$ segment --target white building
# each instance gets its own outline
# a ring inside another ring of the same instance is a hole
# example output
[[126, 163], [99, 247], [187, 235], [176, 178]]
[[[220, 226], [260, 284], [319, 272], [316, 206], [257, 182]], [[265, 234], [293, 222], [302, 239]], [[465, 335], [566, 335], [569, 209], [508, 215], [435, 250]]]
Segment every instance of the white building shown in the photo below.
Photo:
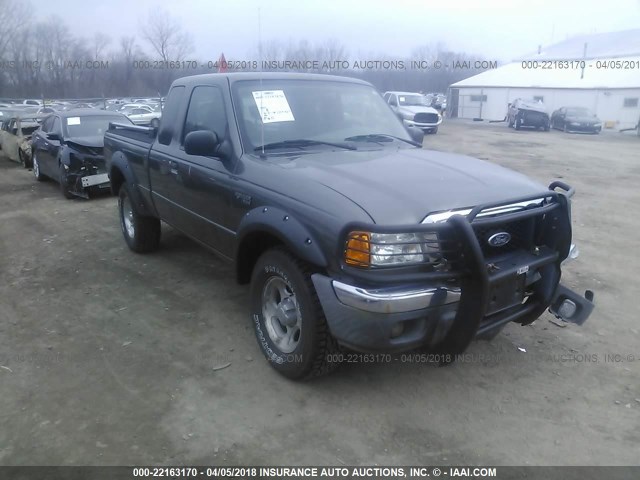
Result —
[[640, 29], [618, 32], [581, 36], [541, 49], [539, 53], [533, 54], [493, 70], [489, 70], [451, 85], [449, 91], [448, 109], [450, 117], [467, 118], [480, 118], [484, 120], [502, 120], [505, 116], [508, 104], [517, 98], [531, 98], [543, 101], [550, 112], [563, 106], [580, 106], [592, 109], [603, 122], [605, 128], [621, 129], [634, 127], [640, 120]]

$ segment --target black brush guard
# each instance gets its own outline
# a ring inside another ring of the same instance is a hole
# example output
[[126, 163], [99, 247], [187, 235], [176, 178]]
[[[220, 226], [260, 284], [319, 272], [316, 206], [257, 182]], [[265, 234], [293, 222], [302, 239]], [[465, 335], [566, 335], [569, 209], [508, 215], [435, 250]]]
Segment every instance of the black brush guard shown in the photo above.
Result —
[[[445, 223], [421, 225], [420, 231], [437, 233], [448, 238], [447, 243], [455, 243], [461, 254], [454, 262], [455, 266], [450, 272], [439, 271], [407, 273], [406, 269], [400, 274], [401, 269], [387, 268], [385, 272], [365, 272], [356, 268], [343, 267], [344, 272], [364, 282], [371, 281], [374, 273], [378, 282], [388, 283], [394, 277], [406, 282], [456, 281], [460, 283], [461, 297], [453, 324], [443, 339], [432, 347], [441, 353], [455, 354], [462, 353], [475, 338], [491, 337], [503, 326], [512, 321], [525, 325], [532, 323], [550, 307], [551, 312], [566, 321], [582, 325], [593, 309], [593, 292], [587, 291], [585, 298], [560, 285], [561, 263], [568, 256], [571, 246], [570, 199], [575, 189], [562, 182], [552, 182], [548, 191], [535, 195], [475, 207], [467, 216], [453, 215]], [[521, 249], [489, 258], [485, 256], [476, 233], [479, 228], [501, 227], [506, 224], [537, 217], [542, 218], [537, 244], [529, 249]], [[537, 200], [542, 198], [547, 200], [544, 204], [493, 216], [478, 216], [485, 210], [511, 204]], [[388, 233], [401, 231], [405, 228], [351, 225], [344, 232], [356, 229]], [[406, 227], [406, 231], [417, 231], [414, 225]]]

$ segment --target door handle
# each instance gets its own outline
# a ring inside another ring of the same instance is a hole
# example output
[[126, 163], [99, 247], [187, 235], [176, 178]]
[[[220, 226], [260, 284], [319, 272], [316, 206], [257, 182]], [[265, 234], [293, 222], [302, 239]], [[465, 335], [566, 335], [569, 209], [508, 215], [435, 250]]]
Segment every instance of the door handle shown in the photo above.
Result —
[[176, 175], [178, 174], [178, 162], [176, 161], [170, 160], [169, 163], [170, 169], [170, 173]]

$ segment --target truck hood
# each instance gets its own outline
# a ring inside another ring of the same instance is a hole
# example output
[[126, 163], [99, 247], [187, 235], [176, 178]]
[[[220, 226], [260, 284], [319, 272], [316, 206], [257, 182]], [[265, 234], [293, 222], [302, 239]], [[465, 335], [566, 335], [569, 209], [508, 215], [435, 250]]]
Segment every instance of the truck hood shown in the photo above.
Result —
[[414, 114], [414, 115], [418, 113], [433, 113], [437, 114], [438, 112], [437, 110], [432, 107], [426, 106], [399, 106], [400, 110], [404, 112]]
[[545, 187], [518, 173], [485, 161], [462, 155], [427, 150], [404, 148], [384, 148], [376, 151], [351, 151], [308, 154], [274, 162], [284, 170], [282, 178], [293, 172], [296, 182], [320, 184], [344, 196], [362, 208], [378, 224], [394, 225], [420, 223], [429, 213], [473, 206], [481, 204], [506, 201], [547, 191]]

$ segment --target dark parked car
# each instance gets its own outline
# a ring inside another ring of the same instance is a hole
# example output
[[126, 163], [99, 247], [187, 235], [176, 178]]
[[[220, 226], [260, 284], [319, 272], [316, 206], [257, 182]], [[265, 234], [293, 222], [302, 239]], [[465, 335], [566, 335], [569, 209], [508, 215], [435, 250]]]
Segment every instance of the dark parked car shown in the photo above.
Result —
[[532, 100], [521, 99], [517, 99], [508, 105], [507, 123], [509, 127], [514, 127], [517, 131], [524, 127], [530, 127], [542, 129], [549, 132], [550, 126], [550, 120], [546, 108], [543, 103]]
[[41, 126], [32, 137], [32, 165], [35, 178], [40, 182], [47, 177], [58, 181], [63, 194], [67, 199], [76, 196], [87, 198], [91, 189], [109, 189], [109, 179], [106, 171], [103, 153], [104, 135], [110, 122], [131, 123], [125, 116], [117, 113], [97, 110], [81, 109], [55, 113], [45, 118]]
[[273, 367], [290, 378], [304, 378], [329, 372], [343, 360], [342, 347], [370, 353], [366, 360], [392, 358], [383, 354], [422, 347], [436, 353], [441, 361], [450, 362], [477, 337], [492, 337], [507, 323], [530, 324], [550, 307], [565, 320], [582, 323], [593, 309], [591, 291], [582, 297], [560, 285], [561, 263], [575, 252], [571, 243], [570, 186], [556, 181], [547, 188], [522, 175], [493, 164], [465, 156], [422, 149], [422, 132], [412, 129], [413, 138], [371, 84], [355, 79], [322, 75], [284, 73], [233, 73], [190, 76], [172, 83], [158, 128], [112, 124], [105, 136], [105, 151], [112, 191], [119, 196], [118, 210], [124, 240], [134, 252], [151, 252], [160, 245], [161, 219], [234, 264], [238, 282], [251, 284], [250, 303], [251, 319], [260, 348]]
[[602, 128], [602, 121], [590, 110], [583, 107], [563, 107], [553, 112], [551, 119], [551, 128], [558, 129], [567, 132], [574, 132], [597, 133], [601, 132]]

